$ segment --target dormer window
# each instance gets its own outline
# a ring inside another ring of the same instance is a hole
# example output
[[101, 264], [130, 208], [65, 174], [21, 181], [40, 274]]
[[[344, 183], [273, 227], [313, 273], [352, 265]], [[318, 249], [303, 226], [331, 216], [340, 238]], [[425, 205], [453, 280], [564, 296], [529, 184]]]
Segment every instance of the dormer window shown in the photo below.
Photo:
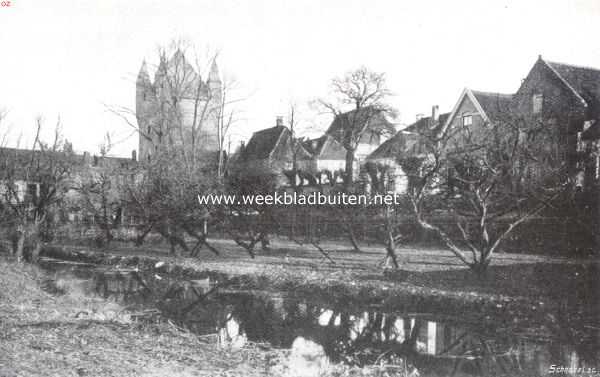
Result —
[[472, 125], [472, 120], [473, 122], [472, 115], [463, 115], [462, 120], [463, 127], [464, 126], [468, 126]]
[[542, 112], [543, 100], [543, 94], [539, 93], [537, 93], [532, 95], [532, 113], [534, 114], [538, 114]]

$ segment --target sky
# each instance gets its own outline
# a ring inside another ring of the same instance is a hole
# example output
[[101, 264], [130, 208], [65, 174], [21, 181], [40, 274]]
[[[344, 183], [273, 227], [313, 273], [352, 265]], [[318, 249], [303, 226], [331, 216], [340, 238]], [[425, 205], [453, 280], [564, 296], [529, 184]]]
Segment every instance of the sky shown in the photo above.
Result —
[[107, 107], [135, 108], [135, 80], [143, 60], [156, 61], [157, 49], [175, 39], [184, 40], [198, 51], [218, 51], [221, 73], [238, 81], [238, 96], [245, 99], [237, 105], [241, 118], [231, 131], [233, 143], [249, 138], [254, 131], [275, 125], [275, 116], [286, 115], [290, 103], [298, 104], [300, 117], [309, 135], [326, 129], [330, 120], [304, 104], [316, 98], [327, 96], [330, 79], [363, 65], [375, 71], [386, 73], [389, 87], [395, 94], [389, 100], [400, 112], [399, 123], [410, 124], [419, 113], [429, 114], [433, 105], [439, 105], [442, 112], [451, 111], [463, 88], [508, 93], [514, 93], [539, 55], [548, 60], [600, 68], [600, 45], [597, 41], [600, 0], [542, 0], [454, 1], [352, 0], [125, 0], [10, 0], [10, 6], [0, 7], [0, 107], [9, 111], [1, 132], [10, 131], [10, 143], [23, 145], [31, 140], [36, 116], [42, 116], [45, 121], [44, 135], [48, 138], [59, 116], [64, 136], [72, 142], [76, 150], [97, 153], [105, 134], [110, 132], [113, 145], [112, 154], [126, 156], [137, 147], [138, 139], [134, 129], [110, 112]]

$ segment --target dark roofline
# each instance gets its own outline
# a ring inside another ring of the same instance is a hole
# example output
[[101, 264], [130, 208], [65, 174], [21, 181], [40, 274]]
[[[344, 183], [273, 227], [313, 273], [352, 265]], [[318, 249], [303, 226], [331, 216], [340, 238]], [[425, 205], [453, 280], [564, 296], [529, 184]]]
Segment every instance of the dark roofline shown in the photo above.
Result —
[[[555, 74], [555, 75], [563, 85], [572, 92], [579, 101], [581, 101], [584, 106], [590, 106], [587, 102], [581, 95], [563, 76], [552, 66], [553, 62], [547, 61], [543, 59], [540, 54], [538, 61], [541, 61], [549, 70]], [[570, 66], [569, 64], [564, 64], [562, 65]], [[556, 64], [563, 64], [561, 63], [553, 63]], [[571, 66], [572, 67], [576, 68], [575, 66]]]
[[473, 94], [476, 95], [492, 96], [497, 97], [508, 99], [512, 99], [514, 95], [514, 94], [503, 93], [482, 91], [470, 89]]
[[548, 60], [541, 58], [541, 59], [547, 63], [554, 64], [562, 65], [571, 67], [579, 69], [583, 69], [590, 70], [598, 72], [600, 72], [600, 68], [593, 67], [589, 66], [578, 65], [567, 63], [555, 61]]

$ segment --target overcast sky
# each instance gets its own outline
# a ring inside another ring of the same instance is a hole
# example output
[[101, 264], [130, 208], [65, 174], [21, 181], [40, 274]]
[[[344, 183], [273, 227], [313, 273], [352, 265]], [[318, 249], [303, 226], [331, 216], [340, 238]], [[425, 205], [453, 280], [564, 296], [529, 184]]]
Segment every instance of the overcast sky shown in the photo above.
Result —
[[[441, 112], [450, 111], [464, 86], [487, 91], [514, 92], [539, 54], [550, 60], [600, 68], [600, 47], [599, 40], [600, 0], [403, 1], [351, 0], [284, 0], [164, 0], [160, 1], [10, 0], [10, 7], [0, 8], [0, 106], [8, 109], [12, 134], [30, 135], [36, 114], [44, 115], [50, 129], [60, 113], [65, 136], [73, 142], [76, 150], [96, 152], [104, 134], [109, 131], [117, 144], [112, 153], [126, 155], [137, 148], [137, 136], [132, 136], [132, 129], [105, 109], [104, 104], [135, 108], [135, 78], [143, 59], [155, 60], [156, 48], [175, 38], [184, 39], [203, 49], [207, 46], [220, 51], [219, 64], [224, 72], [235, 76], [250, 98], [243, 103], [245, 119], [237, 125], [234, 137], [250, 136], [253, 131], [274, 125], [276, 115], [283, 114], [290, 100], [301, 103], [326, 94], [330, 78], [362, 65], [387, 74], [389, 85], [396, 95], [391, 101], [401, 113], [401, 122], [411, 123], [417, 113], [429, 113], [432, 105], [439, 104]], [[324, 129], [327, 125], [326, 118], [315, 121]]]

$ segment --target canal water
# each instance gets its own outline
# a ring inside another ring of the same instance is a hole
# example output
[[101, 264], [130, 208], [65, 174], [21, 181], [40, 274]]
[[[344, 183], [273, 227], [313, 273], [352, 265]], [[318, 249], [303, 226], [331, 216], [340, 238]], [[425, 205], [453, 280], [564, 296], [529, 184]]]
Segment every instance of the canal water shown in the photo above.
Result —
[[[101, 297], [124, 305], [133, 317], [146, 321], [169, 320], [200, 335], [213, 336], [221, 347], [243, 347], [248, 341], [268, 343], [272, 347], [289, 349], [300, 341], [313, 346], [331, 362], [358, 366], [402, 363], [423, 376], [543, 376], [547, 375], [600, 376], [600, 320], [596, 318], [598, 303], [584, 303], [591, 311], [572, 310], [578, 315], [570, 315], [572, 308], [567, 307], [525, 323], [509, 316], [494, 318], [482, 313], [457, 313], [423, 310], [422, 304], [417, 308], [410, 304], [395, 310], [383, 310], [381, 305], [365, 304], [263, 291], [249, 291], [239, 287], [225, 286], [210, 280], [180, 280], [158, 273], [45, 259], [41, 264], [49, 276], [47, 288], [57, 294], [67, 291], [77, 290], [86, 295]], [[550, 373], [554, 370], [567, 371], [561, 374]]]

